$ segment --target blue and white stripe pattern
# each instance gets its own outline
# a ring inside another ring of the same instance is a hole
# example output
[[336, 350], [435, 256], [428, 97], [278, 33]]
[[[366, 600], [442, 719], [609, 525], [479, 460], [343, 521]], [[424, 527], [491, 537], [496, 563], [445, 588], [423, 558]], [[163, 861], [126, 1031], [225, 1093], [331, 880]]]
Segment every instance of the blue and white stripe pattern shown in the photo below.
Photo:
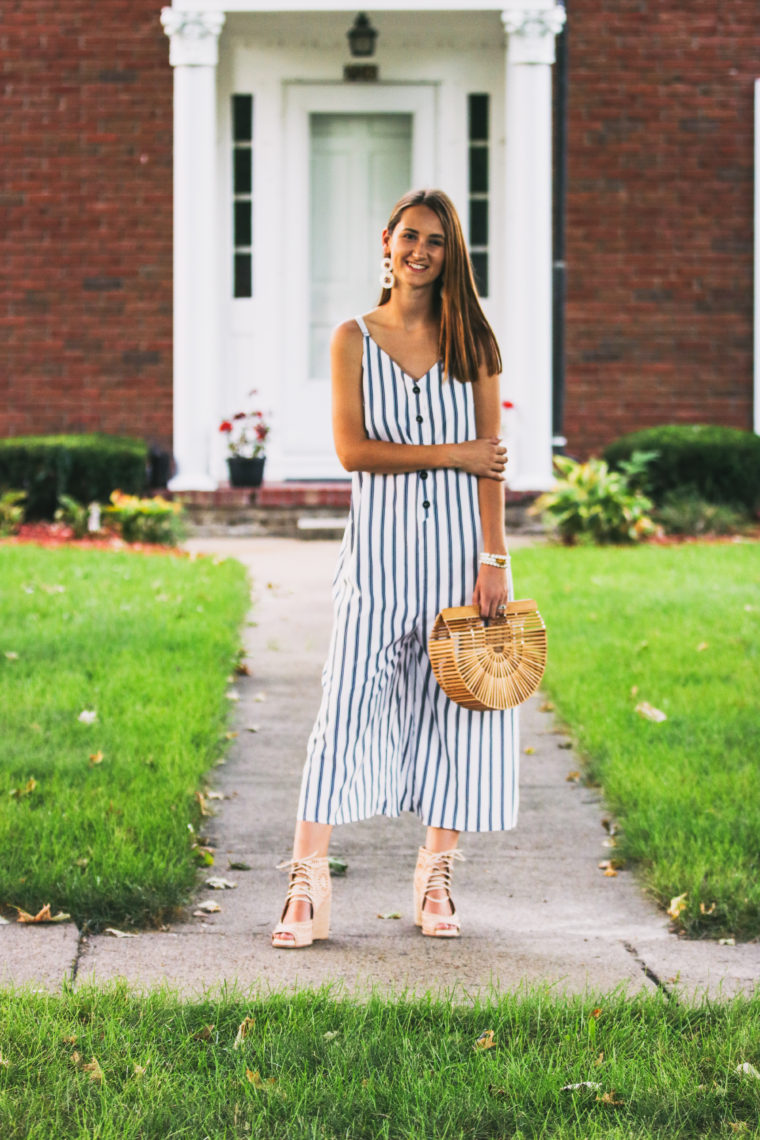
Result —
[[[476, 477], [452, 468], [391, 475], [357, 472], [352, 475], [352, 505], [333, 584], [334, 626], [322, 680], [323, 700], [308, 745], [297, 818], [331, 825], [352, 822], [379, 814], [394, 816], [411, 809], [428, 826], [465, 831], [512, 829], [518, 816], [518, 711], [476, 712], [453, 703], [435, 682], [427, 652], [427, 639], [440, 608], [471, 603], [482, 543]], [[418, 381], [407, 375], [372, 339], [363, 320], [357, 319], [364, 336], [363, 395], [368, 438], [407, 444], [461, 442], [476, 438], [472, 384], [445, 380], [440, 362]]]

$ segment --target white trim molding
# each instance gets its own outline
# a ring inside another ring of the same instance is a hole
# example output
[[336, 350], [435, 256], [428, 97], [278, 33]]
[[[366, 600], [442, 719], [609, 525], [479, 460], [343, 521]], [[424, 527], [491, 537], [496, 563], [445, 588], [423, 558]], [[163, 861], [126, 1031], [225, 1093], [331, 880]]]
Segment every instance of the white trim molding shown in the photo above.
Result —
[[508, 34], [508, 62], [515, 64], [553, 64], [555, 60], [555, 38], [561, 32], [566, 20], [566, 13], [563, 5], [556, 4], [549, 7], [526, 7], [505, 9], [502, 13], [502, 21]]

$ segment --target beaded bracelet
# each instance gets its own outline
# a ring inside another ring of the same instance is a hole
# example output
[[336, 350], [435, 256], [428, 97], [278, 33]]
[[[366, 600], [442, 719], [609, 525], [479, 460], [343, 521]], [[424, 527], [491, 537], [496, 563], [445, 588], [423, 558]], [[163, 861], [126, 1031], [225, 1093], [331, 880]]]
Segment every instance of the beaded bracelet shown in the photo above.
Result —
[[499, 554], [492, 554], [483, 552], [479, 556], [479, 560], [480, 564], [492, 566], [503, 569], [508, 568], [510, 561], [510, 556], [507, 554], [503, 555]]

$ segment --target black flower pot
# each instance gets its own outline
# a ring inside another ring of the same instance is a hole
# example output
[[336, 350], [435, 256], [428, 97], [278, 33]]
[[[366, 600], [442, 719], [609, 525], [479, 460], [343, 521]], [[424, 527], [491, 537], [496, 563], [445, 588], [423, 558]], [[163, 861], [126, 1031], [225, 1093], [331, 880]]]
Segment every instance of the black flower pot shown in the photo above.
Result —
[[262, 483], [265, 461], [265, 457], [258, 457], [252, 458], [236, 456], [227, 458], [230, 485], [234, 487], [258, 487]]

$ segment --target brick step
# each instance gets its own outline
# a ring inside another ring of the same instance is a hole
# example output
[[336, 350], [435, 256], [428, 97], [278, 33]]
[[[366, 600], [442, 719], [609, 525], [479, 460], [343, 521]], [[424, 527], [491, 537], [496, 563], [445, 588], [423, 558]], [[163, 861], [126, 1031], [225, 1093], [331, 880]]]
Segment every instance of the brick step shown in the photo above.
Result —
[[[169, 493], [172, 498], [183, 503], [191, 535], [201, 537], [298, 537], [303, 539], [340, 538], [344, 530], [350, 503], [350, 483], [268, 483], [259, 488], [234, 488], [222, 486], [216, 490]], [[507, 492], [506, 521], [508, 533], [518, 531], [522, 534], [543, 533], [539, 522], [526, 513], [536, 494], [532, 492]]]

